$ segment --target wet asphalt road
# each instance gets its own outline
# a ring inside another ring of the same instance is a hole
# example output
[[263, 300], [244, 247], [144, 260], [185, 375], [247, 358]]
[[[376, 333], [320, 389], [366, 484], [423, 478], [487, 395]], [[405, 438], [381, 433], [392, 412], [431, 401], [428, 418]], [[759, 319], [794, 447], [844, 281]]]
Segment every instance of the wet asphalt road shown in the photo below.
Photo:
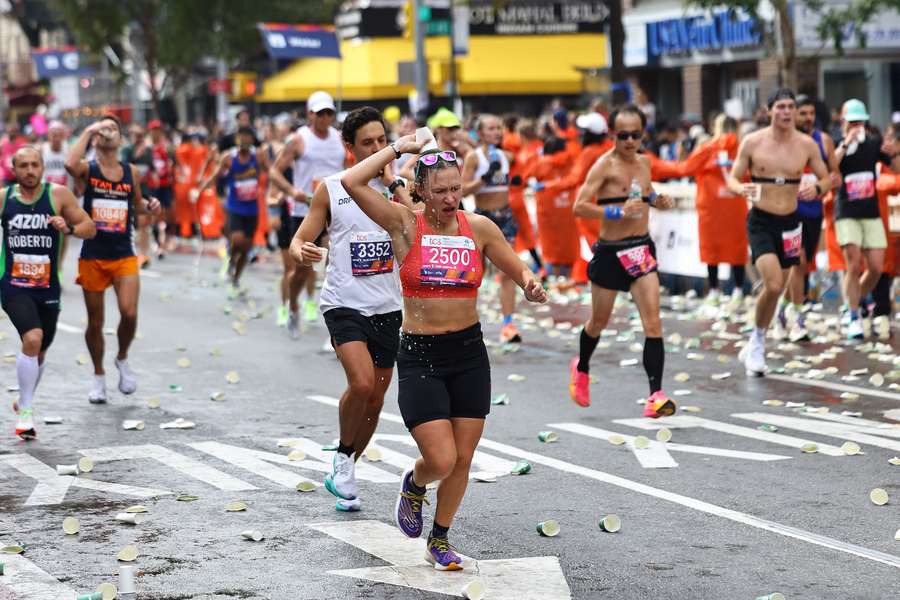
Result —
[[[783, 379], [747, 379], [736, 360], [739, 323], [697, 318], [692, 304], [664, 312], [668, 346], [665, 390], [691, 392], [675, 398], [682, 409], [671, 424], [672, 442], [642, 450], [606, 442], [608, 433], [655, 438], [654, 429], [641, 429], [640, 411], [635, 401], [648, 393], [636, 338], [627, 337], [633, 309], [624, 302], [592, 362], [593, 406], [582, 410], [568, 399], [566, 365], [578, 340], [572, 330], [587, 313], [578, 298], [561, 305], [559, 296], [550, 308], [523, 307], [520, 319], [526, 342], [515, 352], [492, 346], [494, 394], [508, 393], [510, 404], [491, 407], [479, 469], [495, 472], [524, 457], [535, 466], [526, 476], [503, 475], [494, 483], [472, 482], [450, 536], [460, 552], [511, 571], [510, 579], [491, 578], [487, 563], [481, 568], [490, 598], [753, 598], [778, 591], [790, 599], [887, 599], [900, 597], [900, 468], [887, 461], [900, 453], [900, 430], [883, 412], [900, 408], [900, 391], [867, 382], [872, 373], [890, 374], [893, 349], [825, 342], [775, 348], [772, 368], [807, 356], [806, 367], [787, 368]], [[417, 455], [397, 417], [396, 384], [388, 391], [378, 444], [386, 455], [361, 478], [362, 513], [339, 514], [324, 487], [302, 494], [293, 488], [301, 478], [320, 483], [330, 455], [320, 449], [336, 436], [336, 411], [330, 404], [344, 389], [343, 374], [333, 354], [320, 351], [327, 334], [321, 319], [292, 342], [274, 323], [277, 261], [253, 266], [248, 273], [249, 301], [228, 303], [217, 279], [218, 259], [179, 255], [157, 264], [142, 280], [139, 332], [130, 361], [140, 377], [138, 393], [128, 398], [115, 391], [114, 336], [107, 336], [110, 402], [101, 408], [87, 403], [91, 367], [80, 364], [84, 311], [78, 289], [71, 283], [65, 289], [61, 324], [36, 401], [39, 441], [27, 445], [12, 439], [13, 416], [5, 412], [0, 453], [0, 538], [27, 544], [25, 559], [75, 595], [117, 580], [116, 552], [129, 543], [138, 546], [138, 599], [442, 598], [435, 588], [456, 594], [472, 572], [437, 574], [415, 563], [382, 570], [402, 545], [391, 529], [350, 542], [354, 522], [378, 533], [378, 522], [390, 526], [401, 465]], [[805, 454], [785, 440], [764, 440], [756, 426], [781, 419], [777, 434], [814, 442], [826, 450], [853, 439], [864, 455]], [[51, 468], [76, 462], [84, 453], [95, 458], [95, 469], [64, 490]], [[0, 579], [0, 598], [43, 598], [35, 590], [8, 574]], [[499, 327], [490, 285], [481, 294], [485, 329], [493, 340]], [[114, 522], [113, 515], [136, 503], [147, 507], [147, 520], [137, 527]], [[612, 535], [598, 529], [598, 520], [611, 512], [622, 518], [622, 530]], [[306, 461], [290, 465], [283, 439], [293, 439], [308, 454]], [[535, 524], [548, 519], [558, 520], [562, 533], [553, 539], [537, 535]], [[17, 351], [13, 327], [4, 319], [2, 352]], [[60, 524], [67, 515], [81, 519], [81, 533], [66, 537]], [[180, 417], [195, 422], [194, 429], [160, 429], [158, 425]], [[15, 364], [0, 361], [3, 386], [15, 384]], [[872, 488], [884, 488], [892, 500], [880, 507], [868, 500]], [[538, 442], [537, 432], [552, 429], [560, 436], [554, 445]], [[240, 538], [244, 529], [259, 529], [266, 539], [256, 543]], [[792, 375], [831, 366], [839, 370], [804, 379]], [[806, 404], [796, 409], [761, 404], [772, 399]], [[126, 418], [145, 421], [142, 431], [122, 430]], [[843, 397], [837, 385], [858, 387], [859, 398]], [[560, 578], [567, 592], [539, 593]], [[247, 511], [228, 513], [225, 504], [244, 500]], [[853, 382], [840, 379], [859, 367], [870, 369]], [[62, 416], [62, 425], [43, 425], [47, 415]], [[390, 575], [404, 586], [372, 581]], [[225, 381], [228, 371], [239, 373], [239, 384]], [[530, 557], [551, 557], [543, 561], [501, 562]], [[805, 412], [808, 407], [827, 407], [828, 414]], [[199, 497], [193, 503], [175, 500], [183, 494]], [[223, 401], [210, 401], [212, 392], [225, 392]], [[687, 382], [673, 380], [680, 371], [691, 375]], [[66, 280], [72, 282], [74, 263], [69, 260]], [[844, 350], [810, 359], [835, 346]], [[634, 357], [637, 366], [619, 366]]]

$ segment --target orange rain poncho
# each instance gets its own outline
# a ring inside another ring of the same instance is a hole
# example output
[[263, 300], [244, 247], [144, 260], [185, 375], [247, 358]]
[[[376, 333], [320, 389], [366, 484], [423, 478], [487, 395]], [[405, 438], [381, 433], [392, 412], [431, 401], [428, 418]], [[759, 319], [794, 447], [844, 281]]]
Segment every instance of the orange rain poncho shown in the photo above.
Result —
[[573, 183], [558, 175], [564, 171], [570, 159], [568, 152], [564, 151], [541, 157], [525, 175], [526, 180], [533, 177], [543, 184], [542, 189], [536, 191], [536, 207], [538, 236], [542, 257], [546, 263], [561, 266], [571, 266], [577, 258], [579, 249], [579, 239], [572, 208], [577, 188]]
[[888, 220], [889, 210], [887, 200], [888, 196], [900, 194], [900, 173], [895, 173], [888, 167], [882, 164], [880, 173], [876, 183], [876, 188], [881, 216], [887, 234], [888, 244], [885, 254], [883, 272], [893, 277], [897, 276], [900, 265], [900, 255], [900, 234], [889, 234]]
[[518, 225], [518, 231], [515, 242], [515, 249], [518, 253], [524, 250], [531, 250], [537, 247], [534, 232], [534, 228], [527, 210], [524, 199], [525, 173], [534, 166], [539, 159], [544, 144], [538, 138], [529, 142], [521, 143], [510, 167], [510, 179], [517, 175], [521, 177], [522, 181], [520, 185], [509, 185], [509, 204]]

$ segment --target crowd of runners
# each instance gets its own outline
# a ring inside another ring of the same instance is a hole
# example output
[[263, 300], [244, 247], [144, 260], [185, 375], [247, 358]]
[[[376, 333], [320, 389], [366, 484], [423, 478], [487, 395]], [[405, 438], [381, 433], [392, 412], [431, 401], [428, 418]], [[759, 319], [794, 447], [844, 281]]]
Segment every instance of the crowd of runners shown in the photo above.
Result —
[[[653, 419], [674, 414], [676, 403], [663, 392], [665, 358], [656, 249], [649, 232], [650, 212], [676, 209], [676, 199], [654, 190], [654, 182], [693, 178], [701, 262], [707, 265], [706, 305], [716, 308], [743, 303], [744, 294], [755, 293], [753, 329], [740, 357], [750, 375], [764, 375], [767, 331], [799, 343], [810, 338], [804, 316], [818, 292], [808, 276], [817, 269], [841, 272], [842, 334], [851, 339], [890, 337], [893, 279], [897, 275], [900, 229], [891, 230], [888, 197], [900, 194], [900, 121], [878, 131], [860, 100], [846, 100], [834, 124], [820, 102], [780, 88], [767, 101], [764, 119], [740, 121], [723, 114], [711, 118], [709, 135], [701, 124], [662, 124], [648, 105], [594, 106], [578, 116], [557, 105], [538, 119], [479, 114], [465, 120], [443, 107], [422, 122], [363, 106], [340, 116], [331, 95], [318, 91], [308, 99], [302, 118], [285, 114], [254, 127], [248, 110], [241, 110], [229, 135], [213, 136], [200, 126], [170, 133], [160, 121], [127, 127], [114, 115], [105, 115], [72, 138], [64, 123], [51, 122], [45, 140], [18, 135], [12, 126], [0, 142], [2, 242], [0, 301], [23, 340], [17, 362], [16, 435], [27, 440], [36, 438], [32, 403], [60, 312], [61, 266], [68, 235], [82, 239], [76, 284], [82, 288], [88, 320], [84, 338], [95, 370], [86, 395], [92, 405], [107, 401], [104, 361], [104, 293], [112, 286], [119, 310], [116, 365], [119, 392], [133, 395], [139, 384], [127, 358], [136, 331], [140, 273], [188, 240], [221, 239], [222, 273], [229, 299], [239, 301], [248, 294], [241, 277], [252, 262], [277, 255], [283, 269], [275, 319], [293, 340], [302, 335], [302, 323], [322, 317], [347, 380], [338, 411], [338, 443], [325, 485], [341, 511], [360, 511], [361, 499], [353, 468], [374, 434], [396, 362], [399, 410], [422, 455], [403, 477], [394, 513], [397, 526], [410, 538], [422, 535], [428, 483], [439, 482], [426, 557], [438, 570], [463, 568], [447, 536], [466, 490], [471, 462], [491, 406], [491, 373], [477, 306], [478, 291], [486, 277], [497, 282], [502, 320], [499, 343], [527, 343], [515, 322], [519, 303], [548, 301], [547, 284], [590, 286], [590, 312], [568, 370], [569, 393], [578, 406], [590, 406], [590, 362], [620, 292], [630, 292], [644, 329], [643, 360], [649, 387], [642, 414]], [[730, 294], [720, 292], [719, 264], [731, 265]]]

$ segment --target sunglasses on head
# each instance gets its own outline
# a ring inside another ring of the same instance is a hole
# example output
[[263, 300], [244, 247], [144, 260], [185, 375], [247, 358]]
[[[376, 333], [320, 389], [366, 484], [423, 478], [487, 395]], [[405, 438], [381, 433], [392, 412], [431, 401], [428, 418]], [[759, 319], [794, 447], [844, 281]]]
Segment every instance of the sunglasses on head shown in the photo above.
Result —
[[440, 158], [448, 162], [456, 162], [457, 158], [455, 151], [441, 151], [425, 154], [420, 156], [417, 162], [429, 167], [434, 166]]
[[616, 133], [616, 139], [623, 141], [627, 140], [630, 138], [636, 141], [642, 139], [643, 135], [642, 131], [621, 131]]

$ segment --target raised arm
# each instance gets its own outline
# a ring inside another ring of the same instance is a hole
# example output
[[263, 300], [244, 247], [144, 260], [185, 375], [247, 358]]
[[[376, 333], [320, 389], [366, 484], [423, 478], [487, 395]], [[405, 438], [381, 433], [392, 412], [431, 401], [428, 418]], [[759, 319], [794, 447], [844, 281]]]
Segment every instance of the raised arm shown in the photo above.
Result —
[[94, 222], [79, 204], [72, 192], [63, 186], [53, 185], [51, 193], [55, 205], [59, 207], [59, 214], [52, 217], [48, 220], [49, 224], [59, 231], [83, 239], [90, 239], [96, 236], [96, 227]]
[[103, 127], [103, 121], [98, 121], [84, 129], [76, 141], [70, 149], [66, 159], [64, 165], [69, 174], [75, 178], [80, 180], [84, 180], [88, 171], [88, 165], [84, 158], [89, 143], [93, 135]]
[[583, 185], [579, 188], [576, 200], [573, 206], [573, 211], [575, 215], [583, 218], [602, 219], [604, 214], [603, 208], [593, 201], [606, 178], [602, 159], [598, 159], [594, 164], [589, 171], [586, 179]]

